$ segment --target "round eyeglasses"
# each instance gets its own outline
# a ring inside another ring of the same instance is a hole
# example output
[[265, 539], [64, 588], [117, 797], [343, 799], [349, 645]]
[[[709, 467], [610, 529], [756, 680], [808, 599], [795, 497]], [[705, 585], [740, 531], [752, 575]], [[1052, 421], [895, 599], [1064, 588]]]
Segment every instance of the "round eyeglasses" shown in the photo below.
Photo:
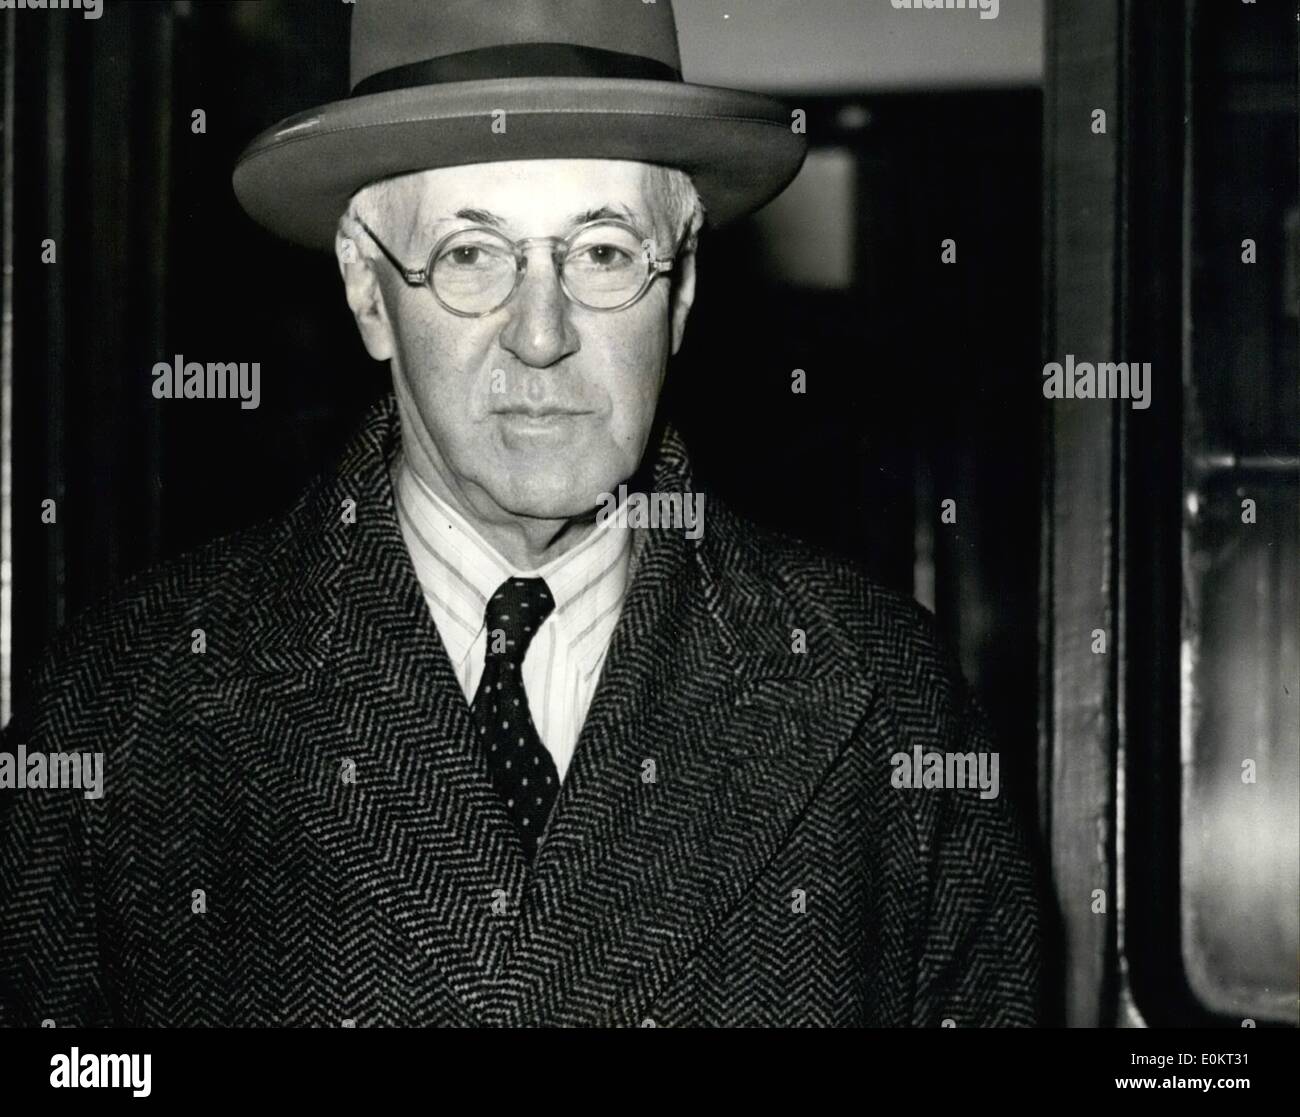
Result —
[[397, 259], [363, 220], [360, 224], [409, 286], [427, 286], [444, 309], [460, 317], [483, 317], [506, 305], [517, 289], [528, 267], [527, 248], [548, 244], [563, 292], [572, 301], [589, 310], [606, 312], [626, 309], [640, 300], [658, 277], [673, 270], [674, 258], [656, 258], [653, 242], [628, 223], [613, 219], [602, 219], [582, 225], [567, 237], [535, 237], [513, 241], [488, 226], [474, 226], [453, 231], [436, 242], [423, 269], [410, 269]]

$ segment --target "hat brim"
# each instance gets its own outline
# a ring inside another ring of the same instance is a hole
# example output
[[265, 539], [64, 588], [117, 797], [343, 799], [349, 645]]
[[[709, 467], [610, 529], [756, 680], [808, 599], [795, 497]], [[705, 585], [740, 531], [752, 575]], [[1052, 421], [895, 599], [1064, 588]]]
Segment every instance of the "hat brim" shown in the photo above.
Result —
[[797, 174], [807, 151], [806, 137], [794, 131], [789, 109], [764, 95], [677, 82], [594, 78], [511, 78], [435, 85], [351, 98], [290, 118], [261, 134], [241, 155], [233, 175], [234, 192], [248, 213], [262, 225], [294, 242], [313, 248], [331, 249], [338, 220], [353, 193], [370, 182], [398, 174], [450, 166], [527, 159], [588, 158], [630, 160], [676, 167], [691, 175], [712, 225], [721, 225], [761, 207], [782, 191]]

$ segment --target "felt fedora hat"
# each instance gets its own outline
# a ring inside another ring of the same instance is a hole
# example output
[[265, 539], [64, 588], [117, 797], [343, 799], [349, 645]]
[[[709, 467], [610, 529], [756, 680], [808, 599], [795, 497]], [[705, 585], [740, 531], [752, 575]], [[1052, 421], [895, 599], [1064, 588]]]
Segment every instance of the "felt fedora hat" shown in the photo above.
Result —
[[793, 131], [790, 110], [768, 96], [684, 82], [671, 0], [357, 0], [351, 22], [351, 97], [288, 118], [257, 137], [240, 156], [232, 180], [237, 197], [254, 220], [296, 243], [331, 248], [336, 224], [352, 194], [366, 184], [389, 176], [440, 167], [521, 159], [576, 158], [634, 160], [680, 168], [692, 176], [711, 224], [718, 225], [755, 210], [780, 193], [798, 172], [806, 152], [806, 137]]

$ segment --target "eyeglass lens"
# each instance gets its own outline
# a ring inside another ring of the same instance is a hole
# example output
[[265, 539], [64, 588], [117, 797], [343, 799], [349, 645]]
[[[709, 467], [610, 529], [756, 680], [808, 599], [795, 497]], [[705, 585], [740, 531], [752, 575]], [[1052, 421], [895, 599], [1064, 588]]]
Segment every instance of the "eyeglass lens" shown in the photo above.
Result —
[[[632, 230], [613, 224], [596, 224], [579, 231], [570, 242], [561, 263], [562, 281], [573, 299], [593, 309], [613, 309], [627, 302], [640, 292], [651, 270], [642, 243]], [[454, 235], [441, 245], [431, 267], [431, 281], [438, 297], [446, 306], [465, 314], [482, 314], [498, 307], [509, 297], [516, 280], [517, 264], [513, 243], [490, 229], [468, 229]]]

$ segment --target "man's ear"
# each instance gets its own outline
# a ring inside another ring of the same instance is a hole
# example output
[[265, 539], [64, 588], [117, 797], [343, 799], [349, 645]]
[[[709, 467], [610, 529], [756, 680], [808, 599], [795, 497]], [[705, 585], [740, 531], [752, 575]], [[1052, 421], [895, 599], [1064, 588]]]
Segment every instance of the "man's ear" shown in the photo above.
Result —
[[696, 250], [692, 250], [678, 256], [672, 273], [673, 279], [671, 297], [671, 306], [672, 354], [676, 355], [682, 345], [687, 319], [694, 302], [696, 287]]
[[345, 214], [336, 233], [335, 249], [347, 301], [356, 321], [364, 345], [371, 358], [380, 361], [392, 359], [395, 349], [394, 334], [373, 260], [362, 253], [360, 246], [365, 233], [353, 218]]

